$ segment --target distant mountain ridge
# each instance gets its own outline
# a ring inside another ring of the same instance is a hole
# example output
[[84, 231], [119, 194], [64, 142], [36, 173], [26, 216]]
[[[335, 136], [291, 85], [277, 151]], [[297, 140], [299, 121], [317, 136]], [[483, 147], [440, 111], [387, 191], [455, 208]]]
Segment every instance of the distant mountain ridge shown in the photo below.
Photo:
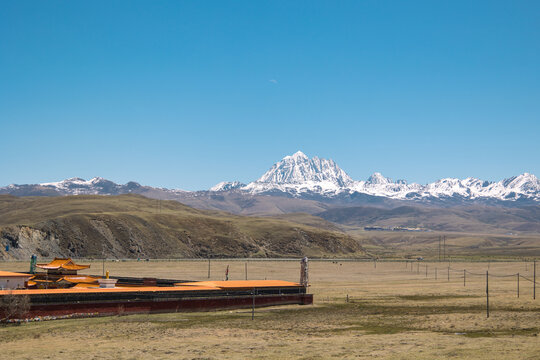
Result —
[[259, 194], [281, 192], [297, 197], [310, 194], [316, 194], [331, 198], [343, 195], [362, 194], [399, 200], [422, 200], [456, 198], [473, 200], [478, 199], [493, 199], [507, 201], [525, 199], [540, 201], [540, 180], [534, 175], [526, 173], [496, 182], [491, 182], [469, 177], [465, 179], [447, 178], [425, 185], [415, 183], [409, 184], [404, 180], [393, 181], [377, 172], [372, 175], [365, 181], [355, 181], [332, 160], [321, 159], [317, 157], [310, 159], [303, 153], [299, 151], [293, 155], [284, 157], [281, 161], [275, 164], [259, 179], [244, 186], [236, 186], [235, 189], [253, 194]]
[[[319, 202], [314, 207], [321, 207], [320, 203], [344, 204], [375, 203], [412, 201], [418, 203], [452, 204], [474, 202], [490, 202], [510, 204], [520, 202], [537, 204], [540, 200], [540, 181], [535, 175], [526, 173], [496, 182], [486, 181], [474, 178], [459, 179], [447, 178], [425, 185], [399, 180], [395, 181], [376, 172], [366, 180], [354, 180], [332, 160], [315, 157], [311, 158], [299, 151], [292, 155], [286, 156], [275, 164], [257, 180], [246, 184], [237, 181], [229, 182], [221, 182], [208, 190], [200, 191], [188, 191], [144, 186], [136, 182], [129, 182], [123, 185], [98, 177], [88, 180], [72, 178], [61, 181], [37, 184], [11, 185], [0, 188], [0, 194], [8, 194], [18, 196], [108, 195], [116, 195], [132, 193], [139, 194], [152, 198], [177, 200], [196, 207], [240, 212], [251, 205], [256, 200], [260, 202], [261, 197], [278, 196]], [[231, 201], [235, 203], [232, 211]]]
[[182, 190], [156, 188], [148, 186], [144, 186], [136, 182], [131, 181], [122, 185], [100, 177], [95, 177], [89, 180], [75, 177], [56, 182], [36, 184], [25, 184], [21, 185], [15, 184], [0, 188], [0, 194], [7, 194], [17, 196], [53, 196], [76, 195], [119, 195], [132, 193], [139, 194], [147, 192], [162, 192], [175, 194], [186, 192]]

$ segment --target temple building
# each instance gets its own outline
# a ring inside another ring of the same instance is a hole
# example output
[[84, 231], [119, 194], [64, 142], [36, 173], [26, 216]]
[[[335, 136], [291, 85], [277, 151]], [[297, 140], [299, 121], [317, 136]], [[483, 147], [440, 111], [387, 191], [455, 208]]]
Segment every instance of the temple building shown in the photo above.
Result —
[[76, 264], [69, 258], [56, 258], [48, 264], [37, 264], [36, 267], [46, 270], [48, 275], [77, 275], [77, 271], [86, 269], [90, 268], [90, 265], [80, 265]]
[[28, 282], [28, 287], [39, 288], [60, 288], [93, 286], [98, 285], [98, 278], [96, 277], [81, 275], [77, 275], [78, 271], [90, 268], [90, 265], [81, 265], [74, 263], [72, 259], [68, 258], [56, 258], [48, 264], [37, 264], [36, 267], [47, 271], [46, 272], [36, 273]]

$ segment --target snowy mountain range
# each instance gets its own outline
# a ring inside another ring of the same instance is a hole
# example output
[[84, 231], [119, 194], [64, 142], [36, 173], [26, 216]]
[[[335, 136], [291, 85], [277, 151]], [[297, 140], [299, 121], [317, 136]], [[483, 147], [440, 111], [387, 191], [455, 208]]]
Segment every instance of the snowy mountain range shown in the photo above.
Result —
[[452, 178], [445, 178], [429, 184], [408, 183], [403, 180], [393, 181], [379, 173], [375, 173], [366, 180], [355, 181], [333, 161], [316, 157], [310, 158], [299, 151], [293, 155], [287, 156], [275, 164], [257, 180], [247, 184], [236, 181], [219, 183], [207, 191], [188, 192], [183, 190], [155, 188], [132, 182], [122, 185], [98, 177], [88, 180], [73, 178], [57, 182], [27, 185], [11, 185], [0, 188], [0, 194], [9, 194], [17, 196], [99, 195], [114, 195], [134, 193], [156, 198], [177, 200], [189, 203], [192, 199], [205, 197], [212, 198], [216, 194], [235, 194], [239, 196], [275, 195], [304, 199], [315, 199], [319, 201], [330, 201], [341, 198], [372, 197], [402, 201], [413, 201], [417, 202], [458, 200], [462, 202], [488, 200], [507, 202], [515, 202], [520, 199], [529, 202], [540, 202], [540, 180], [534, 175], [526, 173], [496, 182], [491, 182], [473, 178], [460, 179]]
[[393, 181], [379, 173], [375, 173], [365, 181], [355, 181], [333, 161], [316, 157], [310, 158], [300, 151], [292, 155], [284, 157], [257, 180], [246, 185], [237, 182], [231, 183], [222, 182], [211, 189], [213, 191], [225, 191], [234, 190], [257, 194], [282, 192], [297, 197], [316, 194], [331, 198], [342, 195], [362, 194], [399, 200], [412, 200], [458, 198], [471, 200], [480, 199], [494, 199], [506, 201], [525, 199], [540, 201], [540, 180], [534, 175], [526, 173], [496, 182], [491, 182], [473, 178], [460, 179], [452, 178], [447, 178], [425, 185], [414, 183], [409, 184], [404, 180]]
[[147, 186], [143, 186], [135, 182], [129, 182], [122, 185], [100, 177], [96, 177], [89, 180], [75, 177], [56, 182], [43, 183], [39, 184], [25, 184], [21, 185], [15, 184], [0, 188], [0, 194], [7, 194], [17, 196], [52, 196], [75, 195], [117, 195], [133, 193], [137, 194], [150, 195], [157, 193], [176, 194], [182, 194], [187, 192], [182, 190], [155, 188]]

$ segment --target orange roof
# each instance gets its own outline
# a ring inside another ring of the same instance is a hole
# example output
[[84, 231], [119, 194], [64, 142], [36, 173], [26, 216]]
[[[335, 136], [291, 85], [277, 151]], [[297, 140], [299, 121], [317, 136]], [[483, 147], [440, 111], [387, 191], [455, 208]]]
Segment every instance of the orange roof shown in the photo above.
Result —
[[30, 278], [33, 276], [29, 274], [20, 273], [5, 271], [0, 271], [0, 277], [26, 277]]
[[67, 270], [81, 270], [85, 269], [90, 268], [90, 265], [78, 265], [73, 262], [70, 258], [55, 258], [54, 260], [47, 264], [37, 264], [36, 266], [43, 269], [50, 270], [56, 270], [61, 268]]
[[63, 280], [67, 281], [71, 283], [75, 283], [79, 284], [80, 283], [97, 283], [98, 279], [97, 277], [87, 276], [81, 275], [74, 276], [76, 275], [66, 275], [68, 276], [64, 276], [57, 281], [59, 281]]
[[77, 283], [77, 284], [72, 287], [75, 288], [99, 288], [99, 285], [98, 285], [91, 283]]
[[300, 284], [291, 282], [279, 280], [238, 280], [236, 281], [207, 281], [199, 282], [177, 283], [174, 285], [185, 286], [206, 286], [213, 287], [221, 289], [250, 289], [254, 288], [275, 287], [296, 287]]
[[165, 292], [210, 290], [231, 289], [246, 289], [270, 287], [280, 287], [299, 286], [298, 283], [276, 280], [251, 280], [249, 281], [210, 281], [198, 282], [180, 283], [175, 286], [167, 287], [150, 286], [134, 287], [101, 288], [95, 287], [88, 283], [79, 283], [74, 287], [70, 288], [50, 289], [3, 290], [0, 290], [0, 295], [12, 294], [15, 295], [49, 294], [76, 293], [89, 293], [112, 292]]
[[36, 289], [14, 290], [0, 290], [0, 295], [5, 295], [9, 294], [14, 295], [50, 294], [82, 293], [117, 292], [161, 292], [165, 291], [169, 292], [184, 291], [213, 290], [219, 290], [219, 288], [200, 286], [189, 286], [191, 287], [183, 286], [161, 287], [154, 286], [146, 287], [127, 287], [105, 288], [79, 287], [53, 289]]

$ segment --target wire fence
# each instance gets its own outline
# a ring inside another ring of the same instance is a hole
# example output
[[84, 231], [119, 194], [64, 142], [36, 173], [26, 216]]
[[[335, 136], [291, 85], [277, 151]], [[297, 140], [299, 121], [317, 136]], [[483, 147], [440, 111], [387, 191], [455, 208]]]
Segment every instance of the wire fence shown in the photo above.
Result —
[[[520, 295], [520, 279], [530, 282], [533, 286], [532, 293], [533, 300], [536, 300], [536, 286], [538, 283], [536, 276], [536, 261], [533, 261], [533, 279], [522, 275], [518, 272], [514, 273], [506, 274], [489, 273], [489, 269], [484, 273], [473, 272], [466, 269], [457, 269], [453, 268], [449, 265], [441, 270], [446, 270], [446, 277], [448, 282], [456, 279], [456, 274], [458, 272], [457, 279], [463, 279], [463, 286], [466, 286], [467, 280], [467, 275], [472, 276], [479, 276], [485, 278], [486, 294], [486, 316], [489, 317], [489, 295], [494, 292], [489, 286], [489, 279], [492, 278], [505, 279], [516, 278], [516, 294], [519, 299]], [[417, 260], [416, 265], [416, 274], [424, 273], [425, 269], [425, 277], [428, 278], [428, 264], [421, 264]], [[439, 269], [436, 266], [433, 271], [436, 281], [440, 276]], [[411, 271], [414, 272], [414, 266], [412, 262], [410, 262]], [[408, 268], [408, 261], [405, 266]]]

